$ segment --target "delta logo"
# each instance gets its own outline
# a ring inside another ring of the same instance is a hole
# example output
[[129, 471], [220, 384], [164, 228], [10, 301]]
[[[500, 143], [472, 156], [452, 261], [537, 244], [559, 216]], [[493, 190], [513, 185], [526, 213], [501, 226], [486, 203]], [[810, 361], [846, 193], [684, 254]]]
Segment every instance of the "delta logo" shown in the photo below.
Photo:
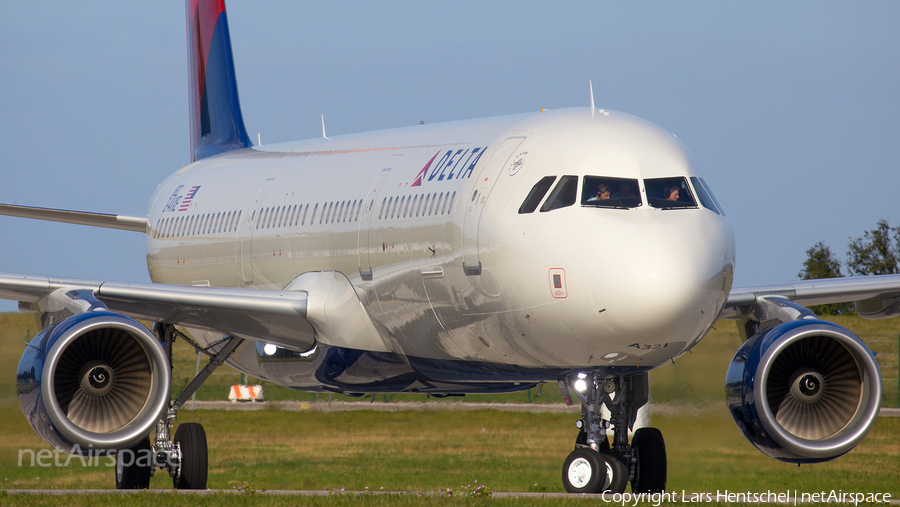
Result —
[[200, 185], [191, 187], [184, 195], [179, 195], [184, 185], [179, 185], [172, 194], [162, 212], [184, 211], [188, 210], [196, 195], [200, 188]]
[[[418, 174], [411, 186], [413, 187], [422, 186], [423, 180], [429, 182], [437, 178], [437, 181], [456, 179], [466, 179], [471, 177], [474, 168], [488, 147], [477, 147], [468, 149], [448, 150], [438, 159], [442, 152], [438, 152], [429, 160]], [[434, 163], [437, 158], [438, 162]]]

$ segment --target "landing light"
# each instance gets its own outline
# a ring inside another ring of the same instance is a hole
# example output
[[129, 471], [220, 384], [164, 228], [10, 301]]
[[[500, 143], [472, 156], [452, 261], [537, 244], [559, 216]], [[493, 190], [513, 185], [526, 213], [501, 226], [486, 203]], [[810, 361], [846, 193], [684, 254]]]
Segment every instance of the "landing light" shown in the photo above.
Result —
[[582, 393], [586, 391], [587, 387], [586, 381], [583, 379], [579, 379], [574, 383], [574, 387], [578, 392]]
[[264, 345], [263, 350], [265, 354], [270, 356], [275, 354], [277, 350], [277, 349], [276, 345], [270, 343]]

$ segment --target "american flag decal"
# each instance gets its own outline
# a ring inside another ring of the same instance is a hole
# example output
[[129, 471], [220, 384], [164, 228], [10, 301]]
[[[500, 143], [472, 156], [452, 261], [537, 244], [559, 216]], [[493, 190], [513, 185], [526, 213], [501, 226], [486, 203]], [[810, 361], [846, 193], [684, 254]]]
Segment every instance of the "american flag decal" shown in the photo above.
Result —
[[189, 208], [193, 198], [194, 198], [200, 187], [199, 185], [191, 187], [181, 202], [181, 205], [178, 211], [185, 211]]

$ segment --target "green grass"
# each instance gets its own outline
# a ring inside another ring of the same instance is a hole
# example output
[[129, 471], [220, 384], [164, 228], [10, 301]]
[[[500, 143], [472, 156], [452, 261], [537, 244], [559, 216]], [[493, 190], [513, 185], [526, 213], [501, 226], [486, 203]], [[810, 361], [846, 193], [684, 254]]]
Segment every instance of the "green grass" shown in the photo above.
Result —
[[[259, 489], [319, 489], [426, 491], [466, 486], [476, 480], [498, 491], [562, 491], [560, 472], [562, 461], [571, 449], [576, 431], [572, 414], [540, 414], [491, 411], [452, 411], [452, 401], [445, 411], [411, 412], [236, 411], [182, 410], [179, 422], [201, 422], [207, 430], [210, 447], [210, 488], [230, 489], [247, 481]], [[669, 462], [669, 489], [676, 491], [758, 491], [792, 489], [802, 491], [884, 491], [900, 497], [900, 418], [880, 418], [867, 439], [847, 455], [827, 463], [799, 467], [770, 459], [751, 446], [738, 431], [723, 405], [724, 370], [739, 343], [733, 322], [720, 322], [717, 329], [690, 353], [651, 374], [652, 400], [663, 407], [650, 421], [665, 433]], [[0, 371], [8, 371], [8, 382], [0, 382], [0, 489], [37, 488], [112, 488], [112, 469], [104, 465], [85, 467], [73, 459], [67, 467], [16, 466], [19, 449], [48, 449], [24, 420], [14, 396], [13, 372], [28, 336], [37, 332], [33, 319], [21, 314], [0, 314], [0, 343], [8, 353], [0, 357]], [[223, 497], [167, 497], [165, 503], [253, 505], [383, 505], [398, 505], [563, 504], [567, 501], [528, 499], [515, 500], [417, 497], [329, 497], [277, 498], [229, 494]], [[896, 322], [841, 318], [837, 321], [884, 351], [879, 355], [885, 378], [896, 378]], [[0, 497], [0, 504], [120, 505], [120, 497], [95, 496], [52, 498]], [[241, 379], [240, 375], [224, 367], [202, 399], [224, 399], [229, 385]], [[194, 371], [196, 357], [183, 348], [177, 354], [176, 376]], [[128, 496], [127, 506], [162, 501], [153, 495]], [[160, 473], [152, 479], [151, 489], [170, 489], [172, 480]], [[537, 401], [559, 403], [560, 396], [548, 385]], [[270, 399], [280, 392], [293, 395], [295, 391], [266, 386]], [[492, 398], [499, 401], [522, 400], [511, 395]], [[885, 406], [897, 406], [888, 393]]]
[[[620, 505], [616, 503], [599, 501], [590, 497], [546, 498], [453, 498], [425, 495], [354, 495], [340, 494], [311, 497], [219, 494], [196, 496], [169, 494], [138, 493], [125, 496], [117, 495], [74, 495], [60, 496], [0, 497], [0, 505], [5, 500], [13, 504], [33, 507], [66, 505], [76, 507], [117, 507], [121, 506], [136, 507], [157, 507], [161, 505], [224, 506], [261, 506], [265, 507], [286, 506], [334, 507], [351, 505], [355, 507], [411, 506], [422, 507], [467, 506], [513, 507], [550, 506]], [[686, 505], [685, 503], [655, 502], [641, 502], [636, 505], [658, 507], [662, 505]], [[735, 506], [758, 506], [759, 504], [731, 503]], [[625, 505], [634, 506], [634, 502]]]

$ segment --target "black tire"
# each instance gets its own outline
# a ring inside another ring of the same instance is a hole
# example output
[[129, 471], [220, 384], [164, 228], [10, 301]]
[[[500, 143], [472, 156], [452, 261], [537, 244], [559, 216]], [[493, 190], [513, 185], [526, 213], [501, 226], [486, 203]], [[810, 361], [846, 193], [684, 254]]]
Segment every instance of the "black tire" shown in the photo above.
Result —
[[608, 491], [614, 493], [624, 493], [627, 487], [629, 479], [629, 471], [624, 461], [617, 456], [611, 453], [600, 453], [605, 461], [607, 472], [607, 477], [602, 491]]
[[149, 489], [153, 461], [150, 455], [151, 446], [149, 436], [145, 438], [130, 448], [117, 452], [116, 457], [115, 477], [116, 489], [126, 490], [145, 489]]
[[174, 439], [175, 444], [180, 444], [181, 459], [180, 472], [173, 480], [174, 489], [186, 489], [203, 490], [207, 488], [208, 466], [208, 452], [205, 432], [201, 424], [195, 423], [183, 423], [177, 429]]
[[636, 466], [635, 477], [632, 483], [632, 492], [637, 493], [654, 493], [664, 491], [666, 487], [667, 473], [667, 462], [665, 444], [661, 432], [655, 428], [641, 428], [636, 430], [632, 439], [632, 447], [636, 453]]
[[562, 480], [567, 493], [600, 493], [606, 481], [606, 467], [605, 462], [601, 454], [588, 448], [579, 448], [571, 452], [566, 459], [562, 471]]

